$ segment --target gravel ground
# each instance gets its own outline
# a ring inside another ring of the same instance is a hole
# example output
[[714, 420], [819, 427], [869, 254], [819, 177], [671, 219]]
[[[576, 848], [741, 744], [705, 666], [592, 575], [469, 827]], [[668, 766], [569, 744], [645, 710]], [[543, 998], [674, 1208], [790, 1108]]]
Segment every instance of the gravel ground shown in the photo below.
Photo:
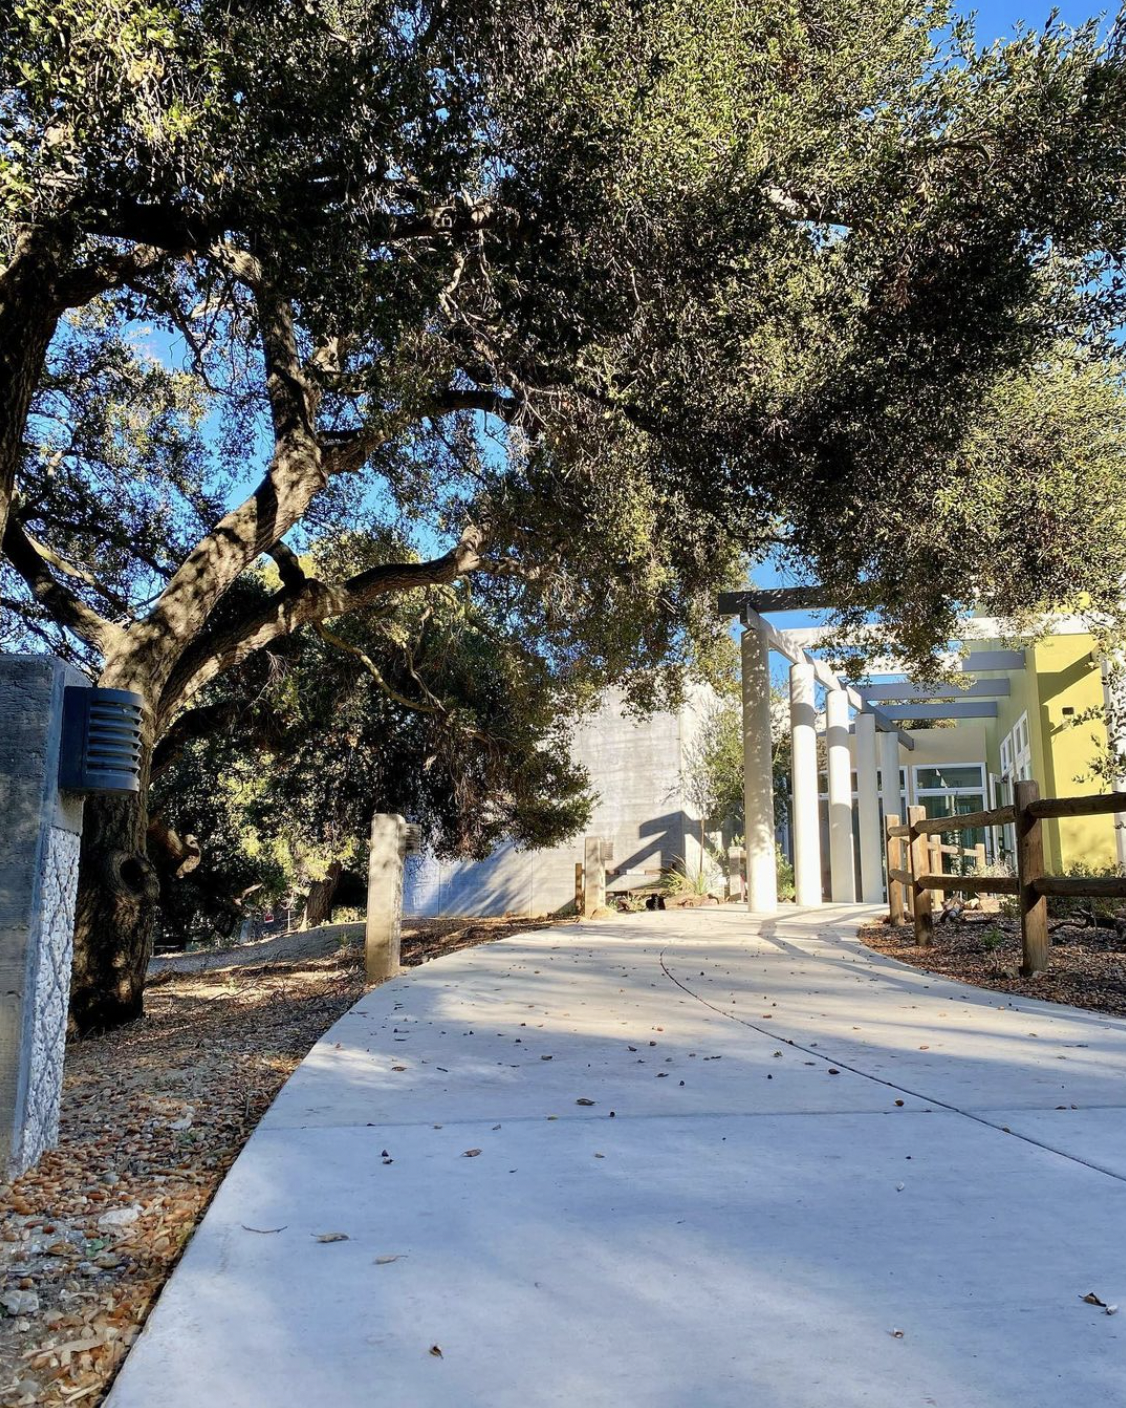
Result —
[[1063, 1003], [1126, 1017], [1126, 941], [1112, 930], [1061, 926], [1053, 927], [1050, 966], [1046, 973], [1026, 979], [1018, 975], [1021, 955], [1018, 921], [977, 914], [969, 919], [936, 925], [934, 946], [926, 949], [916, 946], [912, 926], [870, 925], [860, 931], [861, 940], [875, 950], [913, 966], [958, 981], [1022, 996]]
[[[68, 1050], [59, 1147], [45, 1156], [39, 1166], [0, 1193], [0, 1405], [80, 1405], [85, 1408], [101, 1402], [120, 1363], [221, 1179], [288, 1075], [320, 1036], [363, 992], [362, 950], [354, 948], [312, 958], [295, 954], [250, 968], [235, 951], [232, 966], [193, 973], [164, 972], [150, 979], [144, 1019], [107, 1036], [72, 1043]], [[406, 964], [543, 925], [544, 921], [438, 920], [404, 926], [403, 957]]]

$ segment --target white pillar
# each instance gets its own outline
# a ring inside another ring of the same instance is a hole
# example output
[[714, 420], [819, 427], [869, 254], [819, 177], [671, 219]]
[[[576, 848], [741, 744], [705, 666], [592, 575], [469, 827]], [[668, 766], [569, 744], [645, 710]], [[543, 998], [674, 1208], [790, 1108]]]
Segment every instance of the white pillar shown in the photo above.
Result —
[[774, 913], [777, 908], [777, 892], [772, 775], [771, 705], [768, 648], [764, 637], [753, 628], [745, 628], [741, 636], [745, 839], [748, 909], [753, 912]]
[[796, 903], [804, 907], [822, 904], [822, 889], [816, 723], [815, 671], [811, 664], [795, 663], [790, 669], [790, 699], [792, 774], [792, 808], [791, 812]]
[[372, 984], [389, 980], [400, 973], [403, 869], [405, 855], [418, 853], [420, 845], [419, 827], [406, 822], [401, 815], [376, 813], [372, 820], [369, 849], [368, 897], [365, 936], [365, 962], [367, 982]]
[[897, 731], [892, 730], [879, 733], [879, 764], [881, 776], [881, 798], [885, 820], [888, 815], [898, 815], [902, 824], [907, 818], [901, 814], [902, 808], [899, 772], [899, 740]]
[[847, 693], [842, 689], [829, 689], [826, 698], [826, 737], [827, 747], [831, 896], [834, 903], [851, 903], [855, 901], [855, 885], [852, 826], [851, 763], [849, 747], [849, 703]]
[[882, 841], [879, 812], [879, 796], [877, 766], [876, 722], [874, 714], [861, 712], [855, 718], [855, 738], [862, 897], [865, 903], [879, 904], [883, 898]]
[[[1121, 757], [1126, 755], [1126, 667], [1121, 657], [1116, 655], [1114, 659], [1102, 659], [1101, 666], [1108, 748]], [[1126, 869], [1126, 814], [1116, 813], [1113, 817], [1117, 864], [1121, 868]], [[1126, 791], [1126, 776], [1114, 777], [1111, 785], [1113, 791]]]

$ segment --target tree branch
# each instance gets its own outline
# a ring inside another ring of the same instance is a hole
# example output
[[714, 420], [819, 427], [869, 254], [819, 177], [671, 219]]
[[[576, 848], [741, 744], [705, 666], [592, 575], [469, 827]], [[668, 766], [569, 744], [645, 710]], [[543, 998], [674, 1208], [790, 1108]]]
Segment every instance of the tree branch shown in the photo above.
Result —
[[411, 700], [397, 691], [390, 685], [367, 653], [363, 650], [330, 631], [321, 623], [316, 623], [315, 628], [321, 639], [326, 643], [344, 651], [358, 659], [381, 691], [393, 701], [414, 711], [426, 713], [446, 713], [444, 707], [430, 694], [433, 703], [422, 703]]
[[125, 638], [124, 629], [103, 617], [73, 592], [53, 577], [41, 552], [14, 515], [9, 515], [3, 538], [3, 550], [12, 565], [28, 586], [35, 598], [58, 624], [71, 630], [88, 644], [106, 655]]
[[138, 245], [126, 253], [107, 251], [87, 263], [76, 268], [64, 279], [60, 280], [57, 292], [57, 305], [60, 311], [69, 307], [81, 307], [101, 294], [122, 286], [155, 267], [164, 259], [184, 251], [159, 248], [147, 245]]
[[276, 563], [283, 586], [295, 591], [300, 589], [307, 580], [307, 575], [297, 555], [284, 542], [280, 541], [268, 548], [268, 555], [272, 557]]
[[159, 712], [164, 718], [192, 699], [207, 683], [268, 644], [306, 624], [315, 624], [365, 608], [385, 595], [450, 583], [480, 567], [481, 530], [467, 527], [455, 549], [428, 562], [383, 564], [369, 569], [338, 585], [328, 585], [309, 577], [297, 589], [283, 588], [261, 607], [239, 621], [190, 645], [171, 673], [162, 697]]
[[148, 618], [135, 629], [140, 647], [150, 652], [153, 677], [163, 685], [178, 656], [200, 632], [213, 609], [239, 575], [261, 554], [271, 549], [303, 515], [328, 478], [315, 425], [319, 394], [303, 375], [291, 309], [285, 300], [276, 296], [256, 258], [239, 250], [223, 251], [230, 268], [253, 287], [257, 303], [275, 445], [271, 466], [253, 494], [223, 518], [197, 543], [163, 590]]
[[181, 756], [185, 747], [191, 742], [208, 737], [219, 730], [229, 728], [251, 708], [250, 702], [243, 699], [226, 699], [210, 704], [202, 705], [181, 713], [154, 746], [150, 776], [154, 782]]

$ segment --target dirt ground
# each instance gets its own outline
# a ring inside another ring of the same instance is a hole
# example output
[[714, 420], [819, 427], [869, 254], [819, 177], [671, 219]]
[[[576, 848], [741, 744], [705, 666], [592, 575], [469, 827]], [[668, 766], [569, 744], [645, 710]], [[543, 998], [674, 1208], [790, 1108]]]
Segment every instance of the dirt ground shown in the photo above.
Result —
[[933, 947], [918, 948], [912, 926], [869, 925], [860, 931], [861, 940], [873, 949], [910, 965], [951, 979], [1017, 995], [1073, 1005], [1126, 1017], [1126, 940], [1110, 929], [1056, 925], [1051, 930], [1052, 951], [1048, 972], [1024, 979], [1018, 974], [1021, 956], [1018, 921], [991, 916], [976, 915], [936, 926]]
[[[69, 1405], [87, 1408], [102, 1401], [120, 1363], [221, 1179], [288, 1075], [320, 1036], [363, 992], [362, 949], [352, 948], [313, 957], [290, 954], [287, 960], [186, 973], [164, 971], [149, 980], [144, 1019], [109, 1035], [72, 1043], [67, 1053], [59, 1147], [45, 1156], [39, 1166], [0, 1193], [0, 1405]], [[403, 926], [403, 960], [406, 965], [533, 928], [550, 920], [427, 920]]]

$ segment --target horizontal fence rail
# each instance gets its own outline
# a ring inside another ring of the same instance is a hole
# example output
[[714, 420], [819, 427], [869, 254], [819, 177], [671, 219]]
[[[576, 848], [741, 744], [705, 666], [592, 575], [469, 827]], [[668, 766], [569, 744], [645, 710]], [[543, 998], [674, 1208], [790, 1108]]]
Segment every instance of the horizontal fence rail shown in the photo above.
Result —
[[1033, 817], [1044, 819], [1111, 814], [1126, 811], [1126, 792], [1073, 797], [1040, 799], [1030, 804], [1029, 811]]
[[1008, 895], [1017, 895], [1019, 887], [1016, 877], [996, 877], [968, 874], [963, 876], [940, 873], [924, 874], [918, 878], [918, 884], [928, 889], [947, 891], [963, 891], [971, 893], [992, 893]]
[[[1047, 897], [1126, 898], [1126, 876], [1096, 877], [1050, 875], [1046, 873], [1041, 822], [1046, 819], [1103, 815], [1126, 812], [1126, 792], [1075, 797], [1041, 798], [1035, 781], [1016, 781], [1012, 805], [962, 815], [928, 818], [923, 807], [910, 807], [906, 824], [893, 814], [886, 818], [885, 835], [890, 916], [892, 924], [902, 924], [906, 909], [913, 916], [916, 942], [923, 947], [933, 943], [933, 896], [944, 891], [1017, 897], [1021, 924], [1022, 957], [1021, 972], [1026, 976], [1047, 970], [1050, 950], [1047, 922]], [[928, 839], [954, 832], [1007, 825], [1016, 828], [1016, 876], [985, 875], [985, 846], [970, 848], [942, 844]], [[943, 855], [974, 856], [978, 872], [951, 876], [941, 872]]]
[[916, 833], [929, 835], [1008, 824], [1012, 824], [1015, 819], [1014, 806], [1006, 806], [990, 810], [945, 817], [925, 818], [913, 827]]

